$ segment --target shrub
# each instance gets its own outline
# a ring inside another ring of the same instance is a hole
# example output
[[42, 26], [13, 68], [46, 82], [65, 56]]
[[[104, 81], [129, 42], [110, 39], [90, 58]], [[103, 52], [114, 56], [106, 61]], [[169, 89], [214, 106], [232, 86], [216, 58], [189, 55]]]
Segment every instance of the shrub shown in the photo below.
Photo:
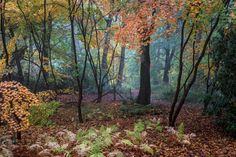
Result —
[[52, 121], [50, 120], [50, 116], [52, 116], [56, 111], [60, 105], [60, 103], [55, 101], [53, 101], [49, 103], [44, 103], [37, 106], [34, 106], [30, 108], [30, 114], [29, 118], [30, 124], [35, 125], [44, 126], [48, 126], [52, 124]]
[[144, 105], [138, 104], [134, 102], [130, 101], [124, 101], [121, 106], [120, 109], [121, 113], [123, 113], [123, 114], [132, 116], [137, 115], [143, 115], [150, 111], [151, 111], [152, 107], [149, 105]]
[[51, 90], [49, 90], [45, 91], [39, 92], [36, 94], [38, 98], [41, 102], [50, 102], [56, 100], [56, 96], [57, 96], [56, 92]]
[[227, 32], [220, 32], [221, 34], [220, 38], [218, 37], [214, 44], [215, 45], [214, 56], [214, 62], [216, 62], [219, 66], [216, 79], [217, 90], [213, 96], [211, 105], [212, 105], [211, 109], [213, 109], [213, 113], [217, 116], [216, 122], [221, 125], [220, 126], [224, 128], [225, 131], [231, 135], [236, 137], [236, 89], [235, 91], [236, 85], [236, 69], [235, 71], [236, 63], [236, 52], [235, 54], [236, 46], [236, 33], [235, 29], [231, 29], [236, 26], [234, 25], [233, 27], [227, 30]]
[[37, 105], [39, 101], [36, 96], [32, 93], [25, 87], [20, 84], [20, 83], [13, 81], [11, 82], [0, 82], [0, 119], [7, 124], [11, 131], [14, 132], [19, 132], [24, 130], [28, 128], [29, 126], [29, 122], [28, 118], [30, 114], [29, 111], [30, 107]]

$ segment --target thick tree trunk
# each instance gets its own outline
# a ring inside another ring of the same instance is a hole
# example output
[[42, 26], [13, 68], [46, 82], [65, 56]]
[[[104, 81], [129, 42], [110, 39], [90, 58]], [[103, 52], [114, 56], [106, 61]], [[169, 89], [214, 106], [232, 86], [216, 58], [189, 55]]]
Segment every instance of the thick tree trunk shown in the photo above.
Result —
[[122, 47], [121, 50], [120, 62], [118, 76], [117, 86], [119, 89], [122, 85], [123, 75], [125, 63], [125, 47]]
[[146, 105], [150, 104], [151, 94], [150, 74], [150, 53], [149, 55], [150, 44], [145, 45], [147, 46], [142, 46], [141, 48], [142, 52], [141, 57], [141, 62], [140, 79], [140, 87], [138, 96], [137, 101], [137, 103], [141, 104]]

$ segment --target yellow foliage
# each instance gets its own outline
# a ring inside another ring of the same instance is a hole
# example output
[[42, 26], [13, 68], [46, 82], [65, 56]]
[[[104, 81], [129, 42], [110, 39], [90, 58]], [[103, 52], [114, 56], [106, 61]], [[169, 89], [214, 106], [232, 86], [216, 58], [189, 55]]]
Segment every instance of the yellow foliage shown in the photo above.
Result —
[[36, 96], [32, 93], [25, 87], [20, 84], [20, 83], [13, 81], [11, 82], [0, 82], [0, 120], [7, 123], [8, 126], [11, 131], [14, 132], [22, 131], [28, 128], [29, 126], [29, 122], [28, 117], [30, 114], [28, 111], [31, 106], [39, 104], [39, 101]]
[[58, 92], [62, 94], [73, 94], [74, 92], [75, 91], [71, 88], [67, 88], [63, 89], [60, 89]]
[[36, 95], [38, 99], [42, 102], [49, 102], [55, 100], [57, 95], [56, 92], [55, 92], [51, 90], [47, 90], [47, 91], [38, 92]]
[[4, 63], [6, 63], [5, 59], [0, 59], [0, 78], [1, 80], [2, 76], [4, 73], [6, 66], [6, 64]]

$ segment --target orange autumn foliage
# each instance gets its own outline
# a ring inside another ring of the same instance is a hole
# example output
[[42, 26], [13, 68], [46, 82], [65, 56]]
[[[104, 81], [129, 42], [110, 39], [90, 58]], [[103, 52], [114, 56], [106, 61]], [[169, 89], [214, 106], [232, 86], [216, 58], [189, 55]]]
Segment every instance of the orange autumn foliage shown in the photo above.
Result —
[[0, 120], [7, 124], [10, 130], [13, 132], [23, 131], [29, 127], [29, 122], [28, 117], [30, 114], [28, 111], [31, 106], [36, 105], [40, 102], [39, 101], [36, 96], [32, 93], [25, 87], [20, 84], [20, 83], [13, 81], [11, 82], [0, 82]]
[[176, 5], [177, 2], [170, 0], [163, 1], [161, 0], [143, 0], [142, 2], [130, 3], [128, 8], [132, 8], [133, 9], [123, 10], [120, 13], [121, 20], [123, 24], [122, 25], [122, 26], [118, 28], [118, 30], [115, 35], [116, 40], [122, 44], [132, 49], [135, 49], [140, 47], [140, 45], [145, 45], [151, 42], [150, 37], [156, 33], [158, 28], [159, 28], [165, 25], [165, 24], [176, 25], [176, 15], [180, 7]]

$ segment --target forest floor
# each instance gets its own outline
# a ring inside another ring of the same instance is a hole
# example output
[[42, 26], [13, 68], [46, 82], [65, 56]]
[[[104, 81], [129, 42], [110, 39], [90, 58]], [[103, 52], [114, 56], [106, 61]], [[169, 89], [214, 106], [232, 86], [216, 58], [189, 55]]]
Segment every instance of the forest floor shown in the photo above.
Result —
[[[184, 136], [188, 139], [181, 138], [176, 135], [176, 131], [171, 128], [167, 127], [169, 106], [169, 102], [159, 101], [155, 102], [151, 110], [143, 114], [133, 115], [125, 115], [120, 112], [121, 101], [114, 101], [106, 100], [99, 104], [87, 102], [83, 104], [85, 122], [81, 124], [77, 125], [75, 117], [77, 117], [77, 109], [76, 104], [64, 104], [60, 107], [55, 115], [51, 118], [55, 125], [48, 127], [40, 127], [32, 126], [22, 134], [22, 141], [16, 145], [9, 145], [7, 149], [12, 150], [15, 157], [21, 157], [58, 156], [72, 156], [74, 157], [86, 155], [84, 154], [77, 153], [75, 140], [68, 140], [66, 144], [66, 149], [54, 151], [51, 150], [59, 144], [56, 143], [49, 145], [42, 142], [43, 137], [55, 137], [64, 132], [70, 133], [69, 138], [74, 136], [79, 130], [89, 130], [89, 128], [96, 128], [98, 131], [101, 126], [109, 127], [115, 125], [118, 129], [112, 135], [112, 141], [110, 145], [102, 149], [102, 153], [106, 156], [125, 156], [129, 157], [162, 156], [177, 157], [181, 156], [194, 157], [236, 157], [236, 140], [223, 134], [222, 131], [213, 124], [213, 118], [202, 114], [202, 109], [197, 105], [185, 105], [178, 119], [177, 125], [183, 122], [184, 126]], [[140, 141], [130, 143], [131, 139], [125, 141], [124, 139], [128, 139], [127, 134], [128, 130], [134, 130], [134, 126], [138, 121], [154, 123], [160, 120], [162, 129], [158, 131], [151, 127], [146, 127], [142, 133]], [[0, 126], [0, 135], [7, 136], [5, 128]], [[64, 97], [60, 97], [60, 100], [67, 102], [65, 95]], [[96, 138], [100, 137], [98, 133]]]

